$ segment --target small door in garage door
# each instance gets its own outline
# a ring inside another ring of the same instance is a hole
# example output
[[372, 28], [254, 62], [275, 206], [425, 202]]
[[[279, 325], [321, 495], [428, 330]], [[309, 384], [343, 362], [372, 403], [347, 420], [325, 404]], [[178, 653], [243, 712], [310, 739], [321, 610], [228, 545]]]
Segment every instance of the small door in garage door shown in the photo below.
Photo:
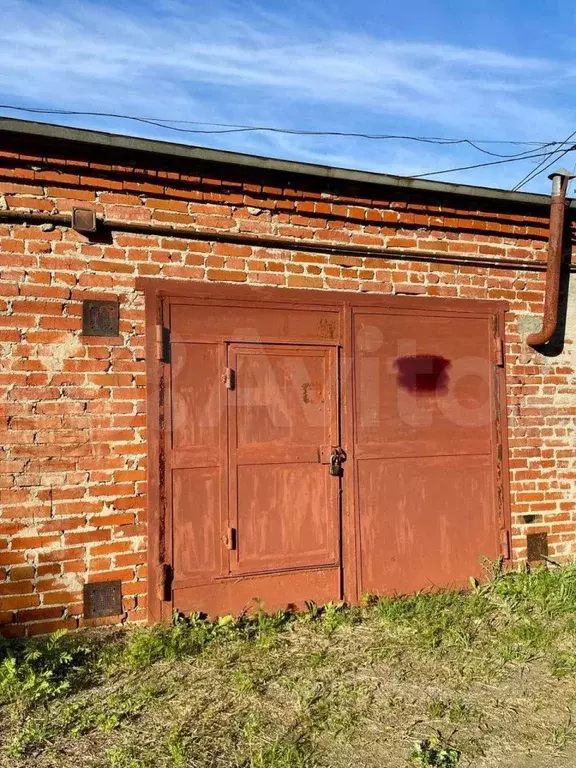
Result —
[[339, 481], [320, 460], [338, 440], [338, 414], [336, 350], [313, 346], [234, 344], [229, 347], [228, 360], [233, 375], [229, 395], [229, 450], [230, 570], [234, 573], [255, 573], [335, 565], [339, 557]]
[[480, 576], [482, 557], [495, 558], [500, 554], [495, 445], [495, 374], [493, 329], [490, 318], [446, 313], [356, 312], [354, 318], [355, 356], [355, 460], [360, 592], [411, 592], [425, 588], [466, 584], [470, 576]]
[[[165, 408], [172, 417], [165, 424], [166, 516], [164, 558], [171, 570], [171, 595], [173, 607], [181, 611], [198, 610], [213, 614], [243, 611], [256, 597], [270, 610], [313, 601], [322, 603], [342, 597], [340, 550], [340, 476], [330, 474], [329, 456], [340, 441], [338, 343], [325, 343], [326, 329], [337, 328], [338, 316], [334, 313], [298, 311], [291, 308], [259, 309], [250, 316], [245, 308], [214, 308], [175, 303], [170, 308], [169, 382]], [[287, 342], [277, 340], [283, 334]]]

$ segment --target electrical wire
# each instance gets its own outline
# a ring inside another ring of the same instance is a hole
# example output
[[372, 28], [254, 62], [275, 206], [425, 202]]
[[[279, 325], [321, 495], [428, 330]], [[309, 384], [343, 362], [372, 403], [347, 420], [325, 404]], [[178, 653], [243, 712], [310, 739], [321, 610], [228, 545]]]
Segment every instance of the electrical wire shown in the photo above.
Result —
[[[268, 126], [234, 124], [154, 118], [107, 112], [39, 108], [0, 104], [0, 109], [24, 112], [35, 114], [45, 114], [65, 116], [77, 116], [100, 117], [133, 121], [183, 133], [213, 135], [254, 132], [267, 132], [291, 135], [359, 138], [373, 140], [400, 140], [442, 145], [468, 145], [480, 152], [494, 157], [513, 158], [529, 154], [534, 149], [526, 150], [512, 154], [504, 154], [490, 151], [479, 146], [481, 144], [507, 144], [521, 146], [529, 146], [540, 149], [556, 146], [560, 142], [537, 142], [502, 140], [474, 140], [463, 138], [432, 137], [356, 132], [293, 129]], [[174, 124], [211, 126], [211, 129], [189, 128], [181, 128]]]
[[[528, 179], [519, 186], [515, 187], [513, 191], [517, 191], [522, 186], [532, 180], [537, 176], [542, 173], [557, 162], [563, 157], [571, 151], [576, 150], [576, 145], [574, 145], [565, 150], [559, 155], [555, 157], [546, 165], [537, 172], [532, 174]], [[557, 154], [556, 152], [551, 154]]]
[[[572, 146], [557, 157], [553, 159], [551, 163], [542, 168], [543, 164], [551, 157], [559, 151], [558, 148], [552, 152], [533, 169], [527, 174], [513, 187], [512, 191], [518, 191], [523, 186], [528, 183], [541, 173], [551, 165], [561, 159], [566, 154], [574, 148]], [[564, 145], [570, 141], [576, 134], [576, 129], [567, 138], [563, 144]]]
[[[497, 165], [507, 163], [533, 159], [544, 156], [549, 159], [551, 152], [545, 152], [543, 153], [538, 153], [528, 156], [516, 157], [465, 166], [424, 173], [410, 176], [410, 178], [424, 178], [428, 176], [432, 176], [479, 168]], [[568, 152], [573, 148], [571, 147], [564, 152]]]
[[557, 144], [557, 142], [551, 142], [537, 146], [532, 149], [517, 153], [511, 154], [505, 154], [493, 152], [482, 148], [470, 140], [462, 140], [464, 141], [475, 149], [487, 155], [502, 158], [520, 158], [524, 155], [529, 154], [537, 149], [543, 149]]
[[[212, 135], [255, 132], [265, 132], [306, 136], [347, 137], [375, 140], [404, 140], [444, 146], [467, 145], [484, 154], [502, 159], [487, 162], [413, 175], [407, 178], [423, 178], [525, 160], [530, 160], [543, 157], [542, 161], [514, 187], [513, 192], [519, 189], [552, 164], [576, 147], [572, 144], [565, 151], [561, 150], [576, 134], [575, 130], [565, 141], [539, 142], [534, 141], [488, 140], [461, 138], [432, 137], [356, 132], [291, 129], [268, 126], [249, 125], [182, 120], [153, 118], [108, 112], [39, 108], [0, 104], [0, 109], [39, 114], [97, 117], [128, 120], [182, 133]], [[503, 144], [532, 147], [513, 154], [504, 154], [485, 149], [479, 144]], [[210, 126], [212, 129], [182, 128], [174, 124], [185, 125]], [[541, 169], [551, 156], [559, 153], [558, 157]], [[554, 147], [552, 151], [541, 152], [550, 147]]]
[[511, 191], [518, 191], [541, 171], [539, 171], [552, 155], [557, 154], [558, 150], [555, 150], [548, 153], [544, 157], [544, 159], [539, 162], [536, 167], [523, 176], [521, 180], [513, 187]]

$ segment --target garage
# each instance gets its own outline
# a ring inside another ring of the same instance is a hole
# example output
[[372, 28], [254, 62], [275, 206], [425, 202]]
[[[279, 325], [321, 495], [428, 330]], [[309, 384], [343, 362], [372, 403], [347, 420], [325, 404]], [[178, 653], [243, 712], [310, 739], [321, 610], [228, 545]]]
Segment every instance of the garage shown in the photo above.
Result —
[[509, 557], [502, 332], [505, 304], [496, 301], [456, 300], [191, 284], [143, 279], [148, 317], [148, 403], [151, 438], [150, 537], [153, 613], [160, 618], [175, 610], [219, 615], [246, 611], [258, 601], [268, 610], [339, 600], [357, 601], [365, 594], [391, 594], [467, 584], [470, 577], [482, 578], [483, 561]]

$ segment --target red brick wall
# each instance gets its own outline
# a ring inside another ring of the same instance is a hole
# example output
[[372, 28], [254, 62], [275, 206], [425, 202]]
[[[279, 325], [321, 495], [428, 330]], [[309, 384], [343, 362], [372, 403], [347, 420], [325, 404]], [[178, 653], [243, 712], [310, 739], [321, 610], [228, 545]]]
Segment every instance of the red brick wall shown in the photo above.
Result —
[[[89, 580], [122, 579], [124, 619], [139, 620], [146, 618], [146, 461], [144, 328], [143, 297], [135, 288], [136, 277], [146, 276], [307, 288], [506, 300], [510, 303], [506, 352], [514, 555], [523, 558], [528, 531], [547, 531], [553, 558], [576, 554], [576, 445], [574, 427], [576, 412], [576, 294], [570, 296], [564, 352], [549, 358], [529, 349], [523, 341], [543, 309], [544, 272], [477, 265], [445, 264], [385, 257], [337, 255], [117, 232], [109, 240], [88, 238], [65, 226], [2, 222], [1, 211], [68, 213], [73, 206], [88, 207], [110, 219], [314, 240], [322, 244], [350, 244], [411, 250], [426, 249], [464, 257], [545, 260], [547, 209], [458, 197], [333, 185], [328, 192], [319, 181], [244, 175], [244, 182], [230, 169], [194, 171], [197, 176], [171, 169], [154, 170], [154, 159], [135, 164], [110, 158], [106, 165], [65, 146], [42, 153], [29, 148], [0, 152], [0, 431], [0, 621], [6, 634], [37, 633], [82, 625], [82, 584]], [[81, 336], [81, 299], [117, 295], [121, 302], [120, 339], [92, 339]]]

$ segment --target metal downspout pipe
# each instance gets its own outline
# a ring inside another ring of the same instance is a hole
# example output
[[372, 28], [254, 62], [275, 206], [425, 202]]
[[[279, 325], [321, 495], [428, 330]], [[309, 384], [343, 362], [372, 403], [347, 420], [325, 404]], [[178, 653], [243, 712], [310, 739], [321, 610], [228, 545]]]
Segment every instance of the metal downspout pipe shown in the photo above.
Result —
[[558, 319], [559, 296], [562, 256], [563, 235], [567, 190], [569, 182], [575, 176], [565, 169], [561, 169], [552, 173], [549, 177], [552, 181], [552, 190], [550, 208], [548, 253], [546, 274], [545, 303], [541, 329], [529, 335], [526, 340], [529, 345], [533, 347], [542, 346], [550, 341], [556, 330]]

